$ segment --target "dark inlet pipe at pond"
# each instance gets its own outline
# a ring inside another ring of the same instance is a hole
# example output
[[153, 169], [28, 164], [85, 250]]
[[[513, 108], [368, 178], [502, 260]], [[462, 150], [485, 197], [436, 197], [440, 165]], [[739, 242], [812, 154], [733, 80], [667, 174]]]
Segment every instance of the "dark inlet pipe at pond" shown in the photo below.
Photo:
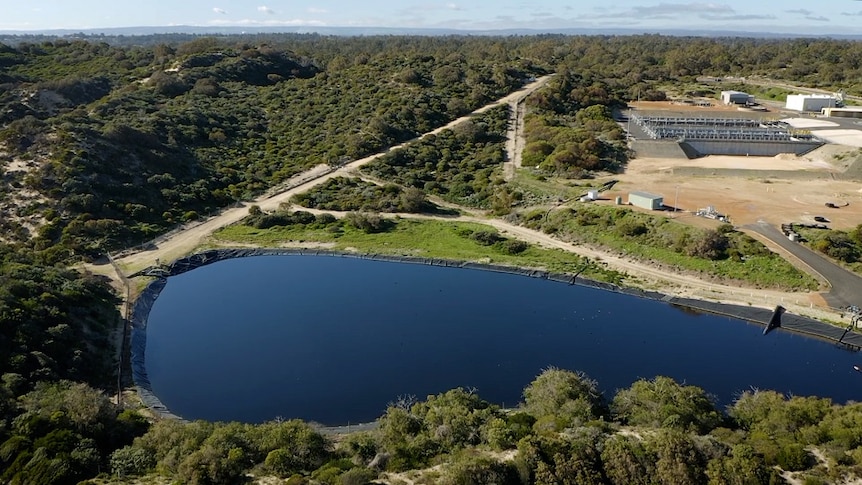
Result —
[[598, 382], [608, 398], [637, 379], [665, 375], [710, 391], [721, 405], [729, 404], [741, 392], [752, 388], [773, 389], [783, 393], [826, 396], [840, 402], [860, 399], [862, 387], [847, 385], [859, 356], [832, 343], [780, 330], [763, 337], [763, 326], [728, 317], [679, 310], [667, 302], [541, 279], [493, 272], [326, 256], [267, 256], [225, 260], [171, 277], [150, 311], [146, 332], [146, 372], [153, 391], [169, 410], [187, 419], [259, 421], [296, 417], [328, 424], [371, 421], [383, 413], [388, 403], [403, 394], [423, 397], [459, 386], [474, 388], [487, 400], [511, 407], [521, 399], [521, 390], [548, 365], [585, 372]]

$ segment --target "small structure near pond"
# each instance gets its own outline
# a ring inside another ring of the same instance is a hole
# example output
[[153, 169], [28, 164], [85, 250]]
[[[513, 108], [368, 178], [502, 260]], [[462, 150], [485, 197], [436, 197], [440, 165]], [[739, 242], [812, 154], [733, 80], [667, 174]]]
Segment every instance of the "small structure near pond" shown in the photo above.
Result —
[[629, 194], [628, 200], [630, 205], [650, 210], [660, 210], [663, 206], [663, 196], [640, 191], [634, 191]]

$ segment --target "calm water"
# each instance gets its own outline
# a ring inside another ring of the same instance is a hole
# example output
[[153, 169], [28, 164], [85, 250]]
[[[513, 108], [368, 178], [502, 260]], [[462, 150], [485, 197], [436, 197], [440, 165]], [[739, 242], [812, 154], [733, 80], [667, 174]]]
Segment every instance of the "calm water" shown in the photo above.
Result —
[[763, 337], [761, 326], [717, 316], [687, 314], [665, 303], [521, 276], [460, 269], [320, 256], [264, 256], [223, 261], [171, 278], [148, 318], [146, 365], [155, 392], [170, 410], [188, 419], [260, 421], [296, 417], [328, 424], [371, 421], [382, 414], [388, 403], [400, 395], [426, 396], [456, 387], [475, 387], [484, 399], [508, 406], [518, 403], [522, 390], [542, 369], [551, 366], [583, 371], [599, 382], [607, 397], [639, 378], [665, 375], [706, 389], [725, 405], [740, 392], [754, 387], [801, 395], [825, 395], [839, 402], [862, 399], [862, 376], [851, 369], [862, 357], [825, 342], [777, 330]]

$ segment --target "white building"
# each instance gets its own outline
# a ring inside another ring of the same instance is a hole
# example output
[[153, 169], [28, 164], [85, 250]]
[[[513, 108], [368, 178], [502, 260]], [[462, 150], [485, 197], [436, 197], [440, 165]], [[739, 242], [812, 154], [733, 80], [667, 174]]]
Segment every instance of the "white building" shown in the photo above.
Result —
[[755, 99], [754, 96], [744, 92], [729, 90], [731, 91], [721, 91], [721, 100], [725, 105], [729, 105], [733, 104], [742, 105], [753, 104]]
[[787, 96], [786, 105], [786, 109], [789, 109], [802, 112], [821, 112], [823, 108], [832, 108], [837, 106], [838, 100], [835, 96], [823, 94], [796, 94]]
[[663, 196], [639, 191], [629, 193], [629, 204], [638, 207], [651, 210], [660, 210], [663, 206]]

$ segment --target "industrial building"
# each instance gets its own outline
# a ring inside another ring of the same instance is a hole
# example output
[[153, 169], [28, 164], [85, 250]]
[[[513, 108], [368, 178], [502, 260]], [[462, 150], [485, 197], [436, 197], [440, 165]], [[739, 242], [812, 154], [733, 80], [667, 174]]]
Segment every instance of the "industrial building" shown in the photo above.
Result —
[[823, 94], [796, 94], [787, 96], [786, 105], [786, 109], [804, 112], [820, 112], [825, 108], [833, 108], [838, 106], [839, 100], [836, 96]]
[[663, 206], [663, 196], [640, 191], [636, 191], [629, 194], [629, 204], [638, 207], [651, 210], [660, 210]]
[[666, 154], [657, 156], [676, 158], [668, 154], [671, 143], [677, 145], [676, 151], [686, 158], [695, 158], [708, 155], [761, 156], [774, 156], [780, 153], [791, 153], [802, 155], [822, 145], [824, 141], [809, 133], [793, 129], [787, 123], [750, 118], [717, 117], [713, 118], [654, 116], [644, 116], [632, 114], [630, 118], [630, 130], [635, 129], [654, 142], [645, 148], [642, 143], [636, 150], [657, 149], [659, 142], [664, 142], [663, 150]]
[[733, 104], [738, 105], [747, 105], [754, 104], [755, 98], [754, 96], [744, 92], [729, 90], [731, 91], [721, 91], [721, 100], [725, 105], [729, 105]]

